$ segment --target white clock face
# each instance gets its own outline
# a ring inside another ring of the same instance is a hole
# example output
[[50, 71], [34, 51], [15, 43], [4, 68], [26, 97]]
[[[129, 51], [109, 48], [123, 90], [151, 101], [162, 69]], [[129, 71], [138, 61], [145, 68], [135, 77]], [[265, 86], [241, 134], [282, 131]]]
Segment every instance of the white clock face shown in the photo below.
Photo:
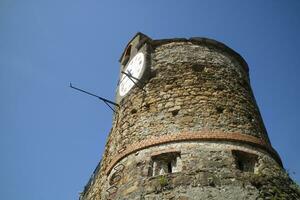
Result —
[[122, 96], [126, 95], [129, 91], [135, 84], [136, 83], [133, 83], [138, 81], [133, 78], [135, 78], [139, 79], [144, 65], [144, 59], [145, 61], [144, 54], [140, 52], [137, 54], [132, 58], [124, 71], [124, 72], [132, 77], [135, 77], [130, 79], [127, 75], [123, 74], [121, 77], [119, 89], [119, 95]]

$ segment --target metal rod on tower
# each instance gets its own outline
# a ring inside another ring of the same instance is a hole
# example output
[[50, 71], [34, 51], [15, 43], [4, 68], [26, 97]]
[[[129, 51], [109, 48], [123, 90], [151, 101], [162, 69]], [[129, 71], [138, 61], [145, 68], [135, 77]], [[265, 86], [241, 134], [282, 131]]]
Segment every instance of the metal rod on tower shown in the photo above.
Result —
[[101, 100], [114, 112], [115, 112], [115, 111], [111, 105], [113, 105], [119, 107], [120, 107], [119, 104], [118, 104], [107, 99], [94, 94], [89, 92], [73, 86], [71, 82], [70, 85], [71, 88], [87, 94], [95, 97]]

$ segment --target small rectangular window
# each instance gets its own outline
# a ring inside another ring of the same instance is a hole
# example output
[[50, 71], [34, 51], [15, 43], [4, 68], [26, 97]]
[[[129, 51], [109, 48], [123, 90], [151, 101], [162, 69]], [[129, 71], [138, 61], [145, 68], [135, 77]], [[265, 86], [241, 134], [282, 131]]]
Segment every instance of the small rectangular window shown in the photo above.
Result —
[[233, 150], [232, 153], [234, 157], [235, 161], [236, 168], [242, 172], [254, 172], [254, 169], [257, 162], [257, 155], [241, 151], [235, 150]]
[[167, 153], [163, 153], [158, 155], [152, 156], [151, 161], [151, 165], [149, 173], [150, 176], [164, 175], [165, 174], [177, 172], [181, 171], [182, 167], [181, 159], [180, 157], [180, 153], [178, 152], [169, 152]]

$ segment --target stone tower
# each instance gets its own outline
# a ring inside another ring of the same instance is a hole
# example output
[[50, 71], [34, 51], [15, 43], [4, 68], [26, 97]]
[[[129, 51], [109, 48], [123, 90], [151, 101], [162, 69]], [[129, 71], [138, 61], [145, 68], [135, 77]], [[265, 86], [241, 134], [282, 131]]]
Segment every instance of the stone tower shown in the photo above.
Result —
[[141, 33], [137, 33], [126, 47], [120, 59], [120, 79], [116, 93], [116, 100], [120, 107], [116, 107], [112, 128], [109, 135], [102, 160], [95, 170], [89, 182], [80, 196], [81, 200], [117, 199], [136, 200], [157, 200], [166, 199], [170, 200], [229, 199], [239, 200], [248, 199], [300, 199], [299, 188], [289, 177], [283, 169], [280, 157], [272, 147], [251, 89], [247, 63], [240, 55], [222, 43], [207, 38], [173, 39], [154, 40]]

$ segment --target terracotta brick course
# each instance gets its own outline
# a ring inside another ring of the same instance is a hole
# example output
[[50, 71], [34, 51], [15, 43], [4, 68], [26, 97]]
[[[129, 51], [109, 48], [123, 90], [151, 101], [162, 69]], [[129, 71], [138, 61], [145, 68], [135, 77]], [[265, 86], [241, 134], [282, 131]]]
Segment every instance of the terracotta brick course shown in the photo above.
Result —
[[262, 149], [266, 151], [281, 165], [282, 165], [281, 159], [276, 151], [267, 143], [262, 139], [248, 135], [237, 133], [212, 132], [211, 132], [185, 132], [181, 133], [166, 135], [157, 137], [153, 137], [149, 139], [143, 140], [137, 143], [130, 144], [123, 152], [119, 154], [111, 161], [106, 170], [106, 174], [109, 174], [114, 165], [123, 158], [137, 151], [150, 147], [174, 142], [195, 141], [228, 141], [253, 145]]

